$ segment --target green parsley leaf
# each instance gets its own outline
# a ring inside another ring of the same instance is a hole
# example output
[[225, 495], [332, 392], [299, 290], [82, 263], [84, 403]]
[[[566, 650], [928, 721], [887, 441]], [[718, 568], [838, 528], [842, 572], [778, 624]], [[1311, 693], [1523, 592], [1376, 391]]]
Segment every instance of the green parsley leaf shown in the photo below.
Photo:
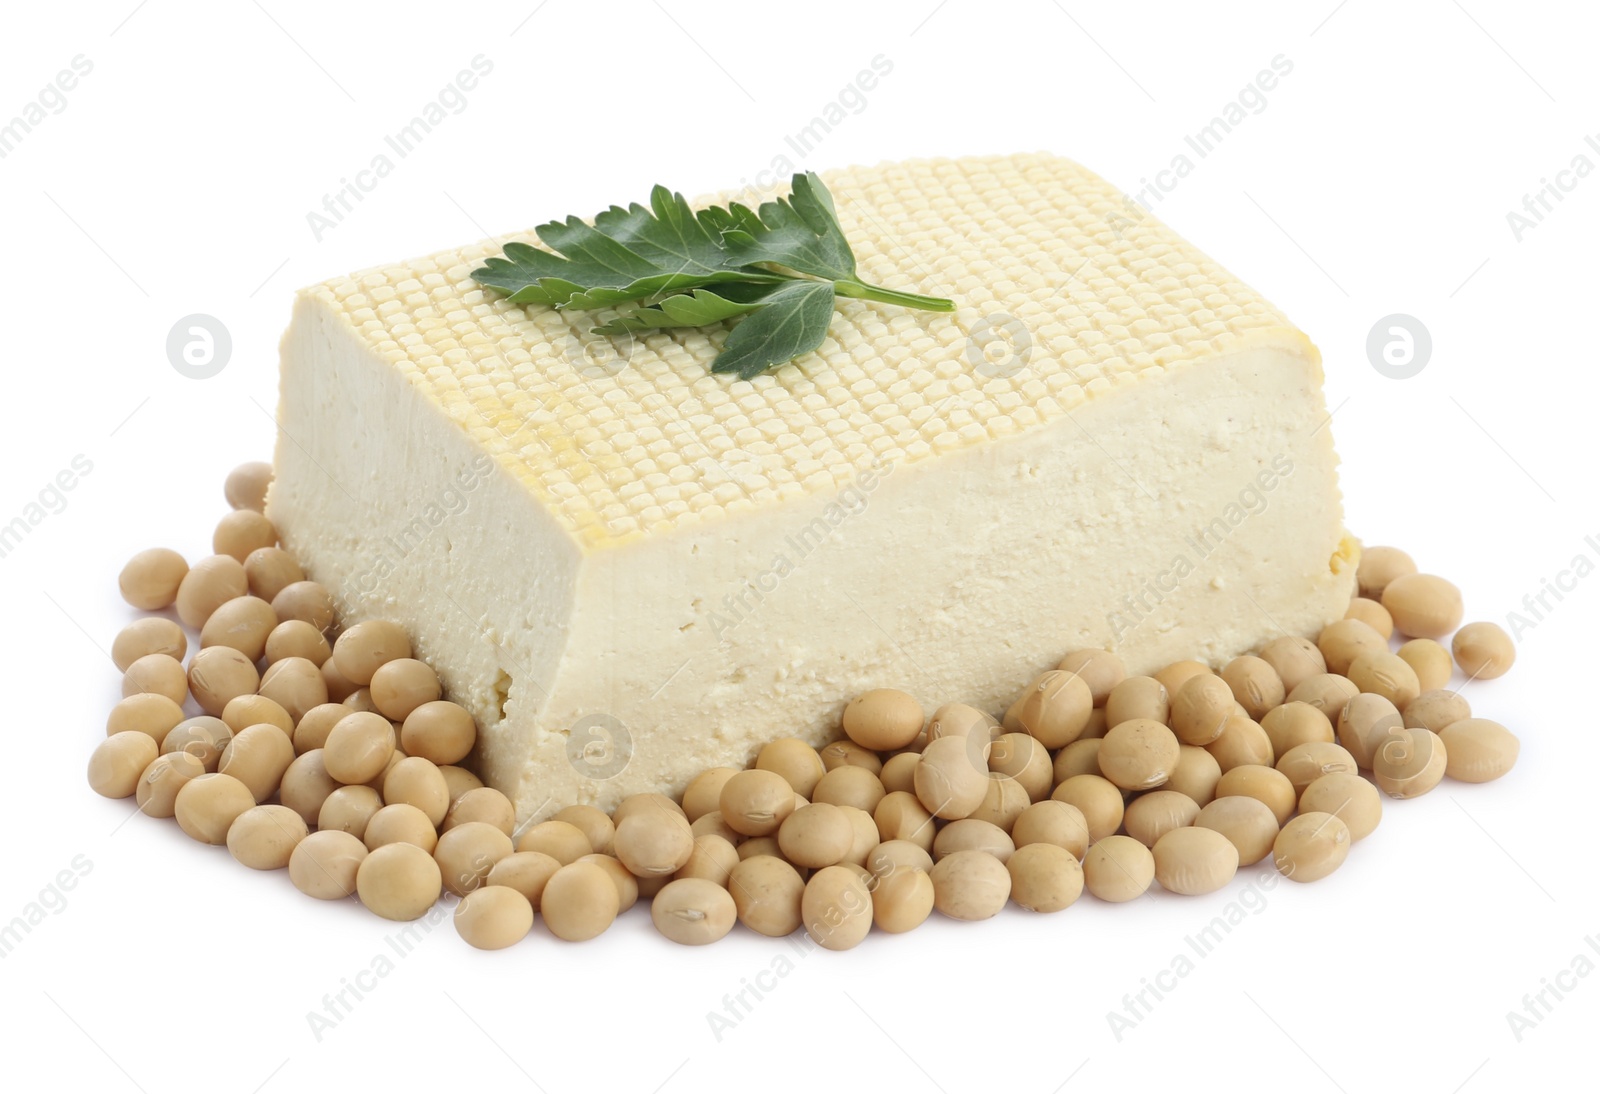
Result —
[[756, 211], [738, 203], [694, 211], [683, 196], [658, 185], [653, 189], [650, 206], [610, 207], [588, 224], [573, 216], [534, 229], [546, 249], [512, 242], [472, 274], [479, 283], [506, 294], [512, 302], [584, 310], [638, 302], [642, 304], [593, 329], [607, 335], [680, 327], [700, 327], [742, 316], [712, 368], [747, 379], [821, 345], [838, 295], [939, 312], [954, 311], [951, 300], [880, 288], [859, 280], [855, 257], [838, 222], [832, 198], [818, 175], [795, 174], [790, 197], [764, 203]]
[[832, 284], [823, 281], [797, 280], [781, 286], [769, 294], [762, 305], [733, 328], [713, 365], [714, 373], [736, 373], [740, 379], [750, 380], [766, 369], [786, 362], [821, 345], [825, 338], [834, 307], [835, 294]]

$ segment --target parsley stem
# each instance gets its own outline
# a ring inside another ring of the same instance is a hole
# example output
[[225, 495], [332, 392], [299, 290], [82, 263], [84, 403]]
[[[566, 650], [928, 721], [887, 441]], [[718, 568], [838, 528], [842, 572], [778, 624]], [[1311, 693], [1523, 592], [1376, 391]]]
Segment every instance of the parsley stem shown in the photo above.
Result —
[[951, 312], [955, 310], [953, 301], [943, 298], [901, 292], [867, 284], [856, 280], [837, 280], [832, 283], [837, 294], [844, 297], [867, 300], [937, 312]]

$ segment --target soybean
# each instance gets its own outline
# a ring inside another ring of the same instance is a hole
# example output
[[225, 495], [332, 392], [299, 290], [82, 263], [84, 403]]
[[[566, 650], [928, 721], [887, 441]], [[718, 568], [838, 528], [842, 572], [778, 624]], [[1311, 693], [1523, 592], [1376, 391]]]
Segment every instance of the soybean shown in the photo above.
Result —
[[730, 930], [738, 917], [733, 897], [722, 887], [711, 881], [699, 878], [682, 878], [670, 882], [657, 893], [651, 905], [651, 917], [658, 931], [672, 941], [685, 945], [702, 945], [721, 940]]
[[1438, 639], [1454, 631], [1463, 617], [1462, 597], [1458, 587], [1443, 578], [1431, 574], [1412, 573], [1398, 576], [1386, 586], [1381, 596], [1381, 602], [1393, 618], [1397, 630], [1406, 637]]
[[864, 748], [879, 751], [891, 751], [906, 747], [916, 738], [923, 728], [924, 716], [921, 704], [907, 692], [884, 688], [862, 693], [846, 704], [841, 720], [844, 731], [851, 740]]
[[380, 917], [395, 921], [410, 921], [420, 918], [436, 903], [442, 892], [441, 869], [430, 854], [415, 845], [401, 842], [387, 844], [369, 852], [357, 868], [356, 889], [362, 903]]
[[1494, 721], [1478, 718], [1467, 718], [1453, 722], [1438, 733], [1446, 752], [1446, 774], [1455, 779], [1471, 783], [1481, 783], [1500, 778], [1512, 769], [1519, 755], [1520, 741], [1506, 727]]
[[1099, 841], [1090, 847], [1082, 863], [1085, 887], [1095, 896], [1104, 901], [1117, 903], [1130, 901], [1145, 894], [1155, 876], [1155, 861], [1151, 850], [1129, 836], [1113, 835]]
[[534, 919], [534, 909], [528, 898], [516, 889], [501, 885], [486, 885], [468, 894], [458, 905], [453, 917], [458, 936], [477, 949], [494, 950], [506, 948], [522, 940], [530, 932]]
[[1454, 636], [1451, 649], [1455, 660], [1469, 679], [1482, 680], [1495, 679], [1505, 674], [1515, 661], [1515, 646], [1504, 630], [1492, 622], [1474, 622], [1463, 626]]
[[1348, 854], [1352, 836], [1345, 823], [1338, 817], [1325, 812], [1301, 813], [1289, 822], [1278, 835], [1273, 847], [1274, 864], [1282, 875], [1294, 881], [1309, 882], [1326, 877], [1343, 864]]
[[135, 608], [147, 611], [158, 611], [173, 605], [180, 584], [188, 571], [188, 564], [181, 554], [168, 548], [150, 548], [137, 553], [126, 563], [119, 576], [119, 589], [125, 601]]
[[1201, 895], [1221, 889], [1233, 879], [1239, 865], [1239, 852], [1231, 841], [1221, 833], [1208, 828], [1187, 827], [1173, 830], [1162, 836], [1151, 850], [1154, 859], [1156, 879], [1169, 891], [1184, 895]]

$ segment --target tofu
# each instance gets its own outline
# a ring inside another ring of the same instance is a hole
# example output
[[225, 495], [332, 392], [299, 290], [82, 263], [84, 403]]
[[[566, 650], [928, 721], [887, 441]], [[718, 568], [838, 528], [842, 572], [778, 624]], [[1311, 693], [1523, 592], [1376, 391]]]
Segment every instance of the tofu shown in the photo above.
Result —
[[610, 314], [516, 306], [474, 284], [469, 273], [514, 235], [328, 281], [299, 292], [281, 351], [280, 431], [268, 513], [310, 574], [333, 590], [346, 620], [394, 618], [481, 727], [476, 767], [531, 820], [578, 802], [608, 807], [635, 791], [676, 792], [708, 765], [747, 765], [764, 742], [793, 735], [819, 745], [836, 736], [843, 703], [865, 688], [900, 686], [932, 708], [958, 699], [999, 714], [1032, 677], [1078, 647], [1109, 647], [1140, 673], [1185, 657], [1220, 663], [1281, 634], [1311, 635], [1346, 611], [1358, 549], [1344, 531], [1319, 351], [1275, 307], [1092, 173], [1063, 158], [1035, 155], [893, 163], [824, 174], [866, 281], [956, 299], [954, 316], [843, 300], [822, 349], [748, 382], [709, 372], [726, 328], [671, 331], [624, 344], [587, 333]]

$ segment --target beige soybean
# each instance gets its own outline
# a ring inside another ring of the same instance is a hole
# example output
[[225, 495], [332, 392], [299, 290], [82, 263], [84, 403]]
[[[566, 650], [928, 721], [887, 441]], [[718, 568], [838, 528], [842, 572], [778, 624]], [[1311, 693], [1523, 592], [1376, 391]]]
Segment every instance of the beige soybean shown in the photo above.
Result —
[[1259, 721], [1270, 740], [1275, 758], [1282, 755], [1297, 745], [1315, 741], [1333, 742], [1335, 738], [1334, 728], [1327, 717], [1317, 708], [1306, 702], [1294, 702], [1283, 704], [1269, 711]]
[[892, 791], [884, 797], [872, 814], [882, 841], [907, 840], [925, 849], [931, 849], [936, 833], [936, 826], [932, 815], [914, 794], [902, 791]]
[[782, 738], [768, 743], [761, 748], [754, 765], [757, 769], [771, 771], [783, 777], [797, 793], [809, 799], [826, 771], [818, 751], [806, 742], [797, 738]]
[[1495, 679], [1505, 674], [1512, 667], [1516, 656], [1515, 647], [1509, 635], [1494, 622], [1474, 622], [1461, 627], [1453, 637], [1451, 648], [1455, 662], [1470, 679], [1477, 680]]
[[1112, 688], [1103, 707], [1108, 726], [1137, 718], [1147, 719], [1167, 723], [1170, 716], [1170, 698], [1165, 687], [1159, 680], [1149, 676], [1132, 676], [1124, 679]]
[[1320, 710], [1331, 722], [1336, 723], [1346, 703], [1359, 693], [1359, 689], [1344, 676], [1333, 673], [1326, 673], [1310, 677], [1295, 688], [1287, 697], [1288, 702], [1306, 702]]
[[578, 804], [563, 808], [552, 816], [552, 820], [568, 823], [575, 827], [585, 836], [593, 852], [608, 854], [612, 852], [615, 830], [614, 822], [603, 810], [591, 805]]
[[188, 565], [182, 554], [167, 548], [150, 548], [137, 553], [125, 564], [118, 578], [119, 590], [125, 601], [135, 608], [147, 611], [159, 611], [173, 604], [182, 581], [188, 571]]
[[1217, 800], [1230, 796], [1247, 796], [1261, 801], [1271, 809], [1278, 824], [1282, 825], [1294, 812], [1299, 794], [1287, 775], [1275, 768], [1263, 765], [1243, 765], [1223, 774], [1217, 786]]
[[1048, 749], [1037, 739], [1026, 733], [1005, 733], [993, 740], [987, 763], [989, 773], [1014, 780], [1024, 791], [1030, 803], [1047, 799], [1053, 787], [1052, 762]]
[[[441, 829], [447, 831], [463, 823], [476, 822], [489, 823], [503, 832], [509, 837], [515, 829], [515, 809], [508, 798], [499, 790], [479, 785], [463, 791], [454, 798]], [[450, 767], [440, 768], [449, 782], [452, 777]]]
[[1130, 836], [1112, 835], [1090, 846], [1082, 862], [1085, 888], [1100, 900], [1116, 903], [1127, 902], [1145, 894], [1155, 876], [1155, 861], [1151, 850]]
[[607, 930], [616, 919], [620, 905], [617, 886], [606, 869], [593, 862], [580, 861], [562, 866], [546, 883], [541, 899], [541, 913], [548, 928], [556, 937], [568, 941], [584, 941], [595, 937]]
[[853, 698], [846, 704], [841, 719], [842, 728], [850, 740], [864, 748], [876, 751], [891, 751], [906, 747], [918, 736], [924, 726], [924, 713], [920, 702], [908, 693], [894, 689], [883, 688], [867, 691]]
[[229, 505], [234, 509], [246, 509], [263, 512], [268, 489], [273, 479], [273, 469], [270, 463], [255, 461], [238, 465], [227, 476], [224, 483], [224, 495]]
[[613, 853], [632, 873], [642, 878], [671, 876], [684, 866], [693, 852], [694, 838], [689, 822], [679, 814], [652, 811], [637, 813], [626, 817], [617, 825], [613, 843]]
[[1339, 718], [1337, 740], [1363, 769], [1371, 769], [1374, 752], [1392, 735], [1403, 727], [1401, 714], [1393, 702], [1381, 695], [1366, 693], [1357, 696], [1348, 703]]
[[124, 732], [139, 732], [151, 738], [160, 747], [172, 730], [185, 721], [184, 713], [179, 703], [168, 696], [150, 692], [142, 692], [125, 697], [113, 707], [107, 718], [106, 731], [108, 736]]
[[1266, 643], [1257, 655], [1269, 664], [1278, 675], [1288, 693], [1305, 681], [1328, 671], [1325, 659], [1316, 644], [1309, 639], [1299, 636], [1281, 636]]
[[794, 808], [794, 791], [786, 779], [774, 772], [751, 769], [736, 774], [726, 782], [719, 796], [719, 808], [726, 823], [735, 830], [746, 836], [766, 836], [775, 833]]
[[[686, 817], [692, 824], [703, 816], [719, 809], [721, 790], [728, 780], [740, 770], [732, 767], [720, 766], [707, 769], [691, 780], [683, 792], [681, 805]], [[843, 771], [860, 770], [852, 768], [842, 768]]]
[[248, 581], [242, 562], [226, 554], [219, 553], [202, 559], [192, 565], [182, 579], [175, 594], [174, 603], [178, 616], [185, 626], [196, 629], [201, 628], [213, 612], [223, 603], [248, 593]]
[[1063, 910], [1075, 902], [1081, 894], [1084, 886], [1083, 871], [1076, 857], [1066, 850], [1053, 844], [1039, 843], [1018, 849], [1007, 862], [1007, 869], [1011, 879], [1010, 898], [1020, 906], [1030, 911], [1045, 913]]
[[438, 676], [430, 666], [413, 658], [398, 658], [381, 664], [374, 673], [369, 686], [373, 701], [379, 712], [394, 721], [403, 721], [420, 706], [439, 700], [442, 690]]
[[1017, 848], [1036, 843], [1049, 843], [1069, 850], [1077, 859], [1082, 859], [1089, 845], [1090, 838], [1087, 822], [1082, 812], [1075, 806], [1062, 801], [1051, 799], [1030, 805], [1016, 820], [1010, 835]]
[[248, 788], [238, 780], [225, 774], [207, 773], [188, 781], [179, 789], [174, 802], [174, 815], [181, 829], [198, 842], [216, 845], [225, 843], [228, 831], [235, 819], [256, 804]]
[[1222, 769], [1216, 758], [1205, 748], [1181, 745], [1179, 759], [1163, 788], [1183, 794], [1199, 805], [1204, 806], [1216, 796], [1216, 787], [1222, 775]]
[[243, 561], [250, 593], [269, 603], [285, 588], [294, 583], [305, 580], [305, 574], [297, 560], [288, 552], [277, 546], [264, 545], [250, 552]]
[[1139, 790], [1153, 788], [1165, 782], [1178, 762], [1180, 751], [1179, 739], [1170, 729], [1161, 723], [1146, 719], [1135, 719], [1110, 728], [1097, 755], [1101, 772], [1109, 781], [1126, 790]]
[[728, 888], [734, 899], [739, 920], [751, 930], [768, 937], [785, 937], [802, 926], [802, 903], [805, 883], [798, 871], [789, 863], [775, 856], [758, 855], [742, 859], [730, 874]]
[[935, 900], [935, 890], [931, 877], [924, 869], [902, 868], [881, 876], [871, 890], [874, 926], [886, 933], [895, 934], [907, 932], [922, 924], [932, 912]]
[[1171, 722], [1173, 731], [1183, 743], [1196, 746], [1205, 746], [1216, 740], [1222, 734], [1227, 719], [1234, 714], [1237, 702], [1229, 685], [1223, 678], [1210, 673], [1194, 675], [1183, 684], [1173, 698], [1171, 708]]
[[489, 884], [466, 895], [457, 906], [452, 918], [458, 935], [471, 946], [485, 950], [503, 949], [520, 942], [531, 930], [534, 920], [534, 907], [525, 895], [512, 887]]
[[1233, 843], [1223, 834], [1208, 828], [1188, 827], [1167, 832], [1150, 850], [1154, 858], [1155, 877], [1166, 890], [1183, 895], [1201, 895], [1219, 890], [1230, 882], [1236, 874], [1239, 863], [1239, 854]]
[[328, 702], [330, 697], [325, 680], [316, 665], [306, 658], [288, 657], [271, 664], [261, 676], [259, 693], [279, 703], [297, 723], [310, 710]]
[[1251, 718], [1259, 721], [1266, 713], [1284, 702], [1287, 692], [1281, 679], [1271, 665], [1260, 657], [1245, 655], [1232, 659], [1221, 671], [1220, 677], [1230, 688], [1234, 697]]
[[331, 655], [331, 648], [322, 633], [305, 621], [292, 619], [278, 623], [267, 637], [264, 647], [264, 656], [269, 664], [292, 657], [300, 657], [321, 668]]
[[951, 822], [941, 829], [934, 840], [933, 855], [935, 863], [958, 851], [975, 850], [989, 854], [1005, 863], [1017, 849], [1014, 840], [1003, 830], [992, 823], [968, 818]]
[[1347, 675], [1351, 666], [1357, 658], [1366, 653], [1388, 653], [1388, 640], [1366, 623], [1358, 619], [1346, 618], [1327, 625], [1321, 632], [1318, 639], [1318, 646], [1325, 659], [1329, 672], [1340, 675]]
[[188, 673], [189, 690], [198, 704], [207, 714], [219, 715], [230, 700], [238, 696], [255, 693], [261, 680], [252, 659], [237, 650], [222, 645], [200, 649], [190, 661]]
[[1312, 781], [1326, 774], [1337, 772], [1357, 774], [1360, 766], [1349, 751], [1338, 745], [1324, 742], [1311, 742], [1295, 747], [1278, 760], [1275, 768], [1288, 778], [1297, 798]]
[[1347, 858], [1352, 840], [1348, 826], [1338, 817], [1325, 812], [1301, 813], [1288, 823], [1278, 835], [1273, 848], [1274, 864], [1283, 876], [1297, 882], [1310, 882], [1326, 877], [1337, 869]]
[[879, 882], [896, 873], [917, 870], [924, 872], [931, 870], [933, 863], [932, 857], [927, 850], [909, 841], [895, 840], [880, 843], [872, 849], [865, 866], [871, 875]]
[[219, 718], [203, 715], [182, 721], [166, 734], [161, 743], [161, 752], [166, 753], [185, 752], [200, 761], [208, 772], [216, 772], [223, 752], [232, 737], [232, 730]]
[[1470, 783], [1481, 783], [1498, 779], [1510, 771], [1515, 764], [1520, 751], [1520, 741], [1506, 727], [1490, 719], [1468, 718], [1454, 722], [1438, 733], [1446, 752], [1446, 774], [1451, 778]]
[[1440, 734], [1449, 725], [1472, 716], [1469, 703], [1459, 692], [1437, 689], [1425, 692], [1406, 706], [1403, 712], [1404, 725], [1409, 728], [1425, 728]]
[[359, 867], [369, 853], [366, 846], [354, 836], [342, 831], [329, 830], [312, 832], [297, 844], [290, 857], [288, 868], [291, 882], [302, 892], [317, 899], [330, 900], [344, 899], [355, 892]]
[[1003, 908], [1011, 893], [1011, 876], [1005, 864], [993, 855], [983, 851], [961, 849], [936, 861], [930, 875], [935, 891], [935, 907], [945, 915], [958, 920], [974, 921], [991, 918]]
[[1127, 677], [1126, 666], [1117, 655], [1105, 650], [1092, 648], [1074, 651], [1066, 655], [1058, 665], [1059, 670], [1078, 675], [1090, 689], [1092, 700], [1096, 706], [1104, 705], [1111, 691]]
[[477, 733], [474, 719], [462, 706], [446, 700], [435, 700], [419, 704], [404, 717], [400, 742], [408, 755], [424, 757], [441, 766], [456, 764], [470, 753], [476, 742]]
[[[659, 863], [663, 858], [670, 860], [680, 853], [681, 834], [676, 823], [668, 823], [665, 816], [658, 818], [637, 814], [623, 826], [625, 851], [618, 854], [631, 870], [641, 875], [652, 875], [664, 872], [658, 868], [645, 868], [645, 862]], [[564, 866], [596, 851], [586, 833], [571, 823], [552, 819], [531, 826], [516, 837], [516, 851], [544, 853]], [[673, 815], [672, 821], [682, 821]]]
[[1124, 802], [1122, 790], [1100, 775], [1086, 774], [1073, 777], [1061, 783], [1052, 794], [1052, 799], [1072, 805], [1082, 813], [1088, 828], [1091, 843], [1115, 833], [1121, 826], [1124, 815]]
[[1139, 796], [1126, 805], [1123, 824], [1128, 834], [1147, 846], [1153, 846], [1166, 832], [1193, 824], [1202, 809], [1191, 798], [1173, 791], [1157, 790]]
[[113, 641], [111, 653], [113, 661], [119, 671], [126, 672], [135, 661], [147, 655], [164, 654], [180, 662], [187, 652], [188, 642], [182, 628], [178, 623], [163, 617], [153, 616], [136, 620], [123, 628]]
[[378, 791], [367, 785], [341, 786], [325, 798], [317, 815], [316, 824], [318, 830], [331, 830], [345, 832], [364, 840], [372, 818], [384, 807], [384, 802]]
[[1384, 651], [1364, 654], [1350, 666], [1349, 678], [1363, 693], [1380, 695], [1388, 699], [1398, 708], [1402, 708], [1420, 695], [1421, 690], [1419, 679], [1408, 663], [1393, 653]]
[[543, 891], [549, 880], [563, 864], [551, 857], [539, 852], [515, 852], [495, 862], [486, 876], [484, 888], [499, 886], [509, 887], [521, 893], [530, 903], [531, 909], [538, 911]]
[[327, 738], [333, 727], [344, 717], [354, 712], [352, 708], [339, 703], [318, 704], [306, 711], [297, 721], [292, 736], [296, 752], [301, 753], [325, 747]]
[[[337, 614], [332, 594], [326, 587], [316, 581], [304, 580], [286, 585], [271, 601], [272, 608], [280, 620], [297, 620], [305, 622], [325, 634], [334, 624]], [[324, 669], [332, 662], [331, 656]]]
[[1421, 689], [1426, 692], [1445, 688], [1453, 674], [1454, 664], [1450, 651], [1434, 639], [1418, 638], [1403, 643], [1395, 653], [1408, 664], [1416, 675]]
[[860, 873], [850, 866], [834, 865], [818, 870], [806, 884], [801, 899], [801, 921], [807, 932], [816, 943], [826, 949], [837, 951], [847, 950], [859, 944], [869, 932], [873, 922], [873, 903], [867, 887]]
[[1079, 735], [1078, 740], [1097, 738], [1103, 738], [1110, 725], [1106, 717], [1106, 713], [1104, 707], [1097, 707], [1092, 710], [1085, 728]]
[[1225, 836], [1237, 851], [1240, 866], [1252, 865], [1264, 859], [1273, 849], [1273, 843], [1281, 829], [1272, 808], [1256, 798], [1238, 795], [1217, 799], [1199, 811], [1194, 821], [1196, 827], [1214, 830]]
[[1211, 668], [1204, 663], [1193, 660], [1180, 660], [1166, 666], [1152, 675], [1160, 681], [1174, 699], [1185, 683], [1196, 676], [1214, 675]]
[[1221, 771], [1226, 772], [1237, 766], [1272, 763], [1274, 755], [1271, 740], [1259, 723], [1240, 713], [1235, 713], [1224, 722], [1222, 735], [1204, 747], [1217, 762]]
[[1334, 815], [1346, 824], [1352, 842], [1359, 841], [1376, 829], [1382, 817], [1382, 800], [1378, 789], [1370, 782], [1360, 776], [1347, 773], [1331, 773], [1317, 779], [1306, 788], [1299, 801], [1299, 808], [1302, 813], [1325, 813]]
[[511, 838], [497, 828], [484, 822], [472, 822], [455, 827], [439, 836], [432, 855], [440, 870], [444, 888], [455, 895], [465, 895], [481, 886], [494, 865], [515, 852]]
[[1390, 638], [1394, 631], [1393, 619], [1385, 608], [1378, 601], [1357, 596], [1350, 602], [1345, 615], [1345, 619], [1356, 619], [1366, 624], [1386, 640]]
[[370, 685], [377, 670], [389, 661], [412, 658], [412, 646], [408, 635], [398, 624], [385, 620], [368, 620], [356, 624], [343, 632], [334, 644], [332, 658], [339, 671], [344, 677], [361, 686]]
[[369, 852], [359, 865], [356, 876], [357, 893], [363, 905], [381, 917], [393, 921], [409, 921], [421, 918], [438, 900], [442, 891], [441, 869], [430, 854], [413, 844], [400, 842], [387, 844]]
[[1040, 674], [1007, 710], [1003, 725], [1007, 730], [1025, 732], [1036, 738], [1047, 748], [1061, 748], [1077, 739], [1087, 726], [1094, 704], [1092, 689], [1085, 678], [1071, 671], [1057, 670]]
[[1379, 599], [1388, 585], [1397, 578], [1417, 572], [1416, 564], [1409, 554], [1398, 548], [1387, 546], [1374, 546], [1363, 550], [1357, 569], [1357, 583], [1361, 596]]
[[651, 905], [651, 918], [657, 930], [669, 940], [684, 945], [702, 945], [717, 941], [729, 933], [737, 919], [735, 902], [727, 890], [710, 880], [690, 877], [672, 880], [656, 894]]
[[1389, 738], [1374, 752], [1373, 775], [1379, 789], [1393, 798], [1416, 798], [1434, 789], [1442, 779], [1447, 769], [1447, 750], [1440, 736], [1425, 729], [1412, 728], [1401, 730]]
[[[845, 766], [826, 773], [816, 786], [811, 796], [813, 803], [852, 807], [871, 813], [887, 792], [879, 777], [866, 769], [852, 766]], [[713, 809], [718, 803], [716, 799], [712, 798]]]
[[1030, 804], [1030, 796], [1020, 783], [1008, 776], [991, 773], [988, 777], [988, 784], [984, 799], [967, 818], [991, 823], [1009, 833], [1018, 815]]
[[937, 709], [929, 721], [926, 740], [921, 745], [946, 736], [964, 736], [976, 738], [980, 745], [986, 741], [990, 741], [1003, 731], [998, 722], [987, 713], [967, 704], [959, 703], [948, 703]]
[[[338, 671], [332, 660], [331, 651], [320, 667], [320, 672], [329, 701], [339, 703], [345, 702], [359, 689], [357, 685], [345, 679]], [[275, 604], [275, 610], [282, 614]]]
[[985, 750], [981, 750], [971, 737], [944, 737], [929, 743], [920, 755], [920, 761], [914, 773], [914, 785], [916, 797], [930, 813], [943, 819], [957, 819], [970, 815], [983, 801], [989, 785]]
[[180, 664], [164, 654], [148, 654], [129, 665], [122, 678], [122, 697], [151, 695], [164, 696], [180, 706], [189, 695], [189, 675]]
[[314, 749], [298, 756], [285, 772], [280, 785], [279, 795], [281, 803], [295, 810], [309, 824], [315, 823], [326, 799], [339, 787], [339, 783], [329, 775], [323, 761], [323, 749]]
[[144, 772], [159, 756], [159, 747], [152, 737], [142, 732], [130, 730], [112, 734], [99, 743], [91, 755], [87, 771], [89, 784], [95, 792], [107, 798], [120, 799], [135, 795]]
[[1438, 639], [1452, 632], [1460, 625], [1464, 610], [1460, 590], [1444, 578], [1429, 574], [1413, 573], [1398, 576], [1386, 586], [1381, 596], [1381, 603], [1394, 619], [1396, 630], [1405, 637]]
[[673, 874], [674, 879], [695, 878], [710, 881], [725, 888], [733, 869], [740, 861], [736, 846], [723, 837], [715, 835], [699, 835], [694, 838], [691, 854], [683, 866]]
[[439, 767], [429, 760], [419, 757], [409, 756], [401, 759], [386, 771], [383, 780], [383, 798], [386, 803], [409, 803], [421, 810], [435, 827], [442, 824], [449, 807], [449, 788]]
[[439, 834], [429, 821], [427, 815], [415, 807], [404, 803], [397, 803], [384, 806], [371, 815], [362, 836], [364, 842], [370, 850], [393, 843], [408, 843], [432, 854], [438, 846]]
[[385, 770], [395, 747], [395, 732], [389, 720], [376, 713], [356, 712], [342, 718], [330, 731], [323, 750], [325, 767], [330, 775], [344, 784], [364, 783], [373, 779]]
[[819, 754], [826, 770], [830, 771], [841, 766], [860, 766], [876, 774], [881, 773], [883, 762], [877, 752], [863, 747], [852, 741], [833, 741], [820, 749]]
[[724, 822], [720, 809], [703, 815], [691, 825], [691, 832], [697, 837], [704, 835], [717, 835], [736, 847], [740, 846], [747, 838], [735, 831]]
[[686, 815], [679, 804], [666, 795], [657, 793], [637, 793], [625, 797], [611, 813], [614, 824], [619, 825], [627, 818], [636, 814], [671, 814], [687, 819]]
[[269, 603], [254, 596], [246, 595], [232, 599], [218, 606], [207, 619], [200, 633], [200, 647], [225, 646], [237, 650], [253, 662], [260, 659], [265, 652], [266, 640], [278, 623]]
[[159, 756], [148, 764], [140, 776], [135, 795], [139, 809], [149, 817], [168, 818], [174, 816], [176, 795], [186, 782], [205, 773], [205, 768], [199, 760], [183, 751]]
[[1057, 785], [1076, 775], [1087, 774], [1099, 774], [1098, 754], [1103, 738], [1094, 738], [1075, 741], [1061, 750], [1057, 755], [1053, 764], [1052, 773], [1053, 784]]
[[295, 758], [293, 746], [289, 738], [277, 726], [262, 723], [247, 727], [233, 735], [223, 750], [219, 760], [218, 772], [235, 777], [249, 789], [256, 803], [262, 803], [277, 793], [285, 773]]
[[854, 830], [851, 822], [842, 809], [831, 804], [815, 803], [798, 809], [783, 821], [777, 832], [778, 843], [784, 857], [799, 867], [816, 869], [841, 863], [848, 854], [854, 841]]
[[269, 698], [256, 694], [237, 696], [225, 706], [219, 717], [235, 734], [252, 725], [268, 724], [278, 729], [288, 738], [292, 738], [294, 730], [294, 721], [282, 706]]
[[286, 868], [296, 847], [308, 834], [308, 826], [296, 812], [282, 805], [257, 805], [238, 816], [227, 831], [226, 842], [230, 854], [243, 865], [258, 870], [274, 870]]

